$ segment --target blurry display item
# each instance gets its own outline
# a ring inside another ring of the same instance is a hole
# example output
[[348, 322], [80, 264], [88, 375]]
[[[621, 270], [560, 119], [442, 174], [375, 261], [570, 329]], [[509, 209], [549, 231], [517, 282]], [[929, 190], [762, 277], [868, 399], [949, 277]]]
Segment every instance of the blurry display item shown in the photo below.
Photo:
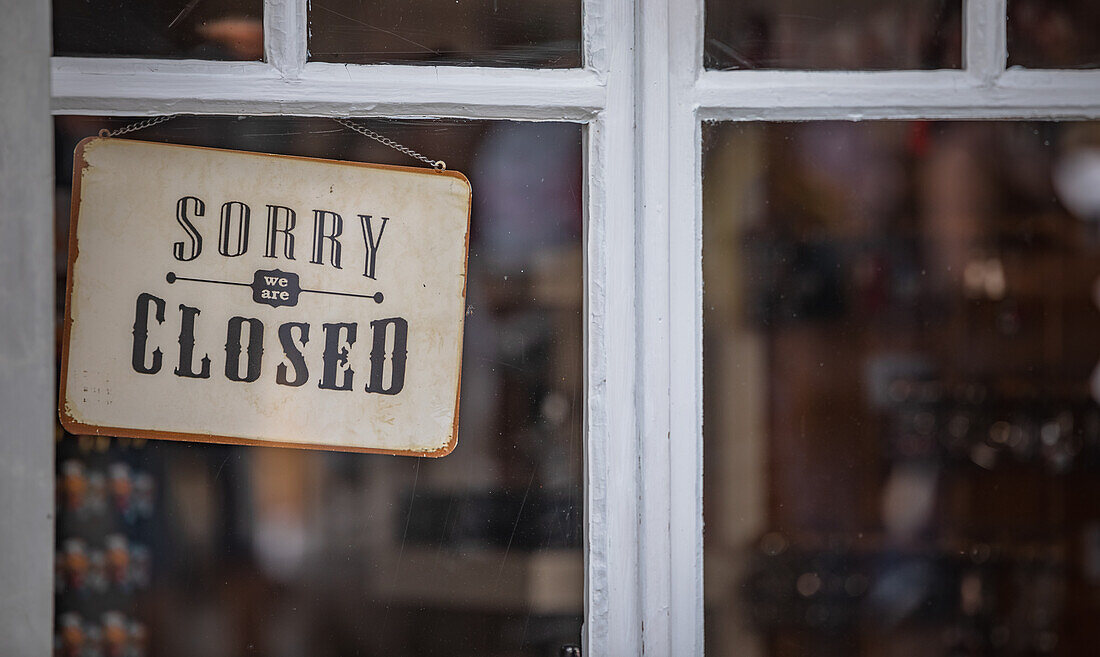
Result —
[[1014, 397], [995, 392], [992, 386], [972, 382], [953, 386], [933, 381], [895, 380], [890, 387], [895, 404], [886, 418], [887, 453], [898, 459], [921, 458], [939, 460], [946, 458], [972, 463], [986, 469], [993, 469], [1006, 460], [1016, 463], [1038, 463], [1053, 473], [1066, 473], [1079, 464], [1090, 468], [1100, 464], [1100, 407], [1090, 399], [1045, 397], [1034, 394], [1024, 397]]
[[60, 586], [59, 593], [71, 592], [84, 596], [105, 593], [109, 591], [130, 591], [133, 587], [142, 588], [149, 586], [152, 571], [151, 554], [147, 546], [139, 544], [131, 544], [123, 534], [109, 534], [105, 539], [102, 547], [89, 547], [82, 538], [67, 538], [57, 556], [57, 566]]
[[147, 657], [148, 653], [149, 636], [147, 627], [142, 623], [135, 620], [131, 620], [128, 625], [129, 653], [128, 657]]
[[125, 615], [116, 611], [111, 611], [104, 614], [102, 618], [103, 638], [103, 647], [104, 657], [128, 657], [126, 653], [130, 642], [130, 628]]
[[141, 472], [134, 477], [133, 494], [133, 504], [134, 512], [137, 517], [147, 519], [153, 516], [155, 505], [155, 480], [148, 472]]
[[969, 546], [935, 545], [916, 550], [851, 544], [822, 549], [809, 549], [786, 543], [777, 551], [775, 534], [762, 537], [742, 593], [755, 625], [773, 631], [812, 631], [832, 634], [855, 631], [860, 623], [876, 627], [879, 633], [909, 625], [934, 623], [952, 626], [945, 648], [971, 654], [1047, 654], [1056, 645], [1064, 611], [1058, 598], [1060, 578], [1064, 577], [1065, 564], [1058, 545], [1033, 545], [1020, 550], [1013, 546], [978, 543]]
[[84, 593], [90, 568], [90, 559], [84, 541], [78, 538], [70, 538], [65, 540], [63, 547], [64, 568], [66, 577], [66, 589], [78, 593]]
[[[102, 137], [83, 140], [75, 151], [71, 264], [67, 285], [60, 402], [63, 424], [69, 432], [353, 450], [417, 456], [444, 456], [456, 446], [472, 187], [463, 175], [438, 162], [435, 169], [384, 166], [135, 141]], [[129, 473], [110, 473], [116, 504], [129, 521], [133, 514]], [[206, 217], [208, 202], [220, 215], [216, 253]], [[267, 212], [266, 232], [249, 230], [251, 214]], [[296, 215], [312, 216], [312, 228], [297, 225]], [[131, 126], [152, 126], [156, 119]], [[343, 228], [346, 219], [359, 229]]]
[[118, 534], [114, 534], [106, 536], [106, 546], [105, 550], [108, 578], [111, 585], [122, 588], [129, 586], [129, 574], [130, 558], [128, 546], [125, 536]]
[[85, 657], [86, 635], [83, 621], [79, 615], [74, 613], [63, 613], [58, 620], [58, 634], [55, 640], [55, 651], [61, 657]]
[[109, 507], [108, 500], [108, 486], [106, 478], [102, 471], [96, 470], [89, 472], [87, 477], [88, 483], [87, 508], [90, 514], [94, 516], [101, 516], [107, 512]]
[[1100, 221], [1100, 146], [1082, 146], [1074, 149], [1060, 158], [1055, 166], [1052, 176], [1054, 187], [1059, 199], [1078, 219], [1095, 224]]
[[54, 639], [54, 657], [149, 657], [148, 631], [145, 625], [116, 610], [110, 610], [99, 616], [99, 621], [87, 620], [78, 613], [70, 612], [60, 615], [58, 629]]
[[[100, 452], [93, 444], [65, 440], [67, 458], [62, 459], [58, 474], [59, 490], [79, 489], [77, 473], [86, 480], [85, 495], [75, 498], [70, 495], [59, 499], [55, 600], [58, 616], [55, 655], [81, 657], [147, 657], [148, 637], [145, 624], [129, 615], [140, 612], [135, 606], [137, 594], [146, 594], [152, 582], [152, 555], [147, 545], [133, 540], [133, 536], [144, 535], [154, 517], [155, 499], [152, 474], [143, 469], [135, 470], [126, 459], [134, 456], [116, 445]], [[142, 493], [135, 498], [135, 488]]]
[[112, 501], [115, 511], [121, 515], [128, 523], [133, 517], [133, 482], [130, 467], [125, 462], [116, 462], [111, 464], [109, 474], [109, 483]]
[[123, 521], [131, 524], [140, 519], [148, 519], [153, 515], [155, 504], [155, 481], [148, 472], [133, 473], [129, 465], [121, 461], [112, 462], [105, 467], [107, 474], [99, 467], [87, 467], [81, 460], [69, 459], [62, 464], [59, 484], [65, 510], [83, 524], [100, 522], [110, 511]]
[[62, 465], [62, 474], [61, 489], [65, 507], [69, 511], [75, 511], [84, 509], [86, 495], [88, 487], [88, 481], [84, 471], [84, 466], [82, 462], [75, 460], [67, 460]]
[[89, 554], [89, 571], [87, 579], [87, 587], [90, 592], [97, 594], [101, 594], [109, 590], [111, 584], [108, 573], [108, 566], [107, 555], [103, 550], [97, 549], [92, 549]]
[[152, 575], [152, 559], [150, 550], [146, 546], [138, 544], [131, 545], [129, 556], [129, 580], [135, 588], [142, 589], [148, 587], [150, 583]]

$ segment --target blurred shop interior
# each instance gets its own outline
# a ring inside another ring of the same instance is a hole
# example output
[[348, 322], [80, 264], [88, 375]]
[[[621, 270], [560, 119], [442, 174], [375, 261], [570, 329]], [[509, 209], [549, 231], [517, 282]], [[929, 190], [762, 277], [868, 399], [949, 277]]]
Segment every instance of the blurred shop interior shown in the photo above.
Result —
[[705, 125], [704, 134], [704, 491], [707, 654], [749, 656], [1090, 655], [1100, 637], [1094, 618], [1100, 611], [1100, 243], [1100, 125], [1093, 123], [896, 121]]
[[[363, 121], [377, 131], [466, 173], [474, 188], [458, 446], [450, 456], [433, 459], [67, 435], [57, 427], [56, 654], [61, 657], [183, 657], [377, 655], [392, 657], [555, 657], [563, 645], [578, 644], [583, 612], [581, 130], [576, 124], [421, 121]], [[324, 118], [182, 117], [128, 136], [148, 140], [409, 166], [406, 157]], [[56, 119], [58, 329], [63, 310], [72, 154], [78, 140], [134, 119], [63, 116]]]

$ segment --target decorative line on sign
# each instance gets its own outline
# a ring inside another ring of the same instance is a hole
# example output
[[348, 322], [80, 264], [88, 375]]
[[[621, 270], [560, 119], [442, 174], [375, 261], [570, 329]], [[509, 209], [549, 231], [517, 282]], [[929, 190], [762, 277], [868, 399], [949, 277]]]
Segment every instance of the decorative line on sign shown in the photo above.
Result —
[[246, 283], [230, 281], [223, 281], [208, 279], [195, 278], [179, 276], [173, 272], [168, 272], [166, 279], [169, 284], [174, 284], [177, 280], [227, 285], [241, 286], [246, 287], [251, 287], [251, 283]]
[[300, 288], [298, 274], [276, 270], [256, 270], [252, 283], [179, 276], [174, 272], [167, 272], [166, 281], [170, 284], [180, 281], [247, 287], [253, 289], [253, 301], [274, 307], [285, 306], [295, 306], [301, 293], [320, 294], [370, 299], [381, 305], [385, 296], [380, 292], [368, 295], [345, 292]]
[[300, 291], [308, 293], [323, 294], [344, 296], [371, 299], [380, 304], [383, 300], [383, 295], [380, 291], [372, 295], [363, 295], [351, 293], [330, 291], [306, 289], [304, 288]]

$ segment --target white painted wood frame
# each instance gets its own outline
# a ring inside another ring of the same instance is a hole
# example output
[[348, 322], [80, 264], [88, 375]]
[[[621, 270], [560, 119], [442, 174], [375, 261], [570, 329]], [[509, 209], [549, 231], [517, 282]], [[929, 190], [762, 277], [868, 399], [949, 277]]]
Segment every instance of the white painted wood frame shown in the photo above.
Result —
[[702, 435], [701, 120], [936, 119], [1100, 119], [1100, 71], [1006, 70], [1006, 0], [965, 0], [964, 70], [875, 72], [702, 71], [703, 0], [585, 0], [584, 5], [584, 69], [554, 70], [404, 66], [352, 66], [306, 62], [306, 0], [265, 1], [265, 63], [53, 58], [52, 107], [55, 114], [157, 115], [167, 113], [419, 117], [576, 121], [586, 124], [586, 517], [585, 656], [642, 655], [677, 657], [703, 654]]

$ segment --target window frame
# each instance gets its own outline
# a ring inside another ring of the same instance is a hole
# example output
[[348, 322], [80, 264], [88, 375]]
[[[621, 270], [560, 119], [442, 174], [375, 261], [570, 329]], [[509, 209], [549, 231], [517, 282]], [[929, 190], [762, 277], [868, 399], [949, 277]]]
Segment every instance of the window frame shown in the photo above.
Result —
[[[51, 114], [154, 115], [170, 113], [490, 119], [575, 121], [584, 124], [586, 186], [585, 255], [585, 655], [703, 655], [702, 378], [702, 305], [701, 122], [894, 119], [1100, 119], [1100, 71], [1006, 69], [1006, 0], [964, 0], [963, 69], [950, 70], [861, 72], [717, 71], [702, 69], [703, 0], [584, 0], [583, 5], [583, 68], [563, 70], [430, 66], [332, 64], [306, 61], [307, 0], [264, 0], [265, 62], [82, 58], [51, 58]], [[52, 382], [52, 355], [34, 370]], [[17, 348], [3, 341], [0, 358], [14, 359]], [[5, 389], [2, 408], [14, 408]], [[0, 562], [0, 578], [11, 569]]]

